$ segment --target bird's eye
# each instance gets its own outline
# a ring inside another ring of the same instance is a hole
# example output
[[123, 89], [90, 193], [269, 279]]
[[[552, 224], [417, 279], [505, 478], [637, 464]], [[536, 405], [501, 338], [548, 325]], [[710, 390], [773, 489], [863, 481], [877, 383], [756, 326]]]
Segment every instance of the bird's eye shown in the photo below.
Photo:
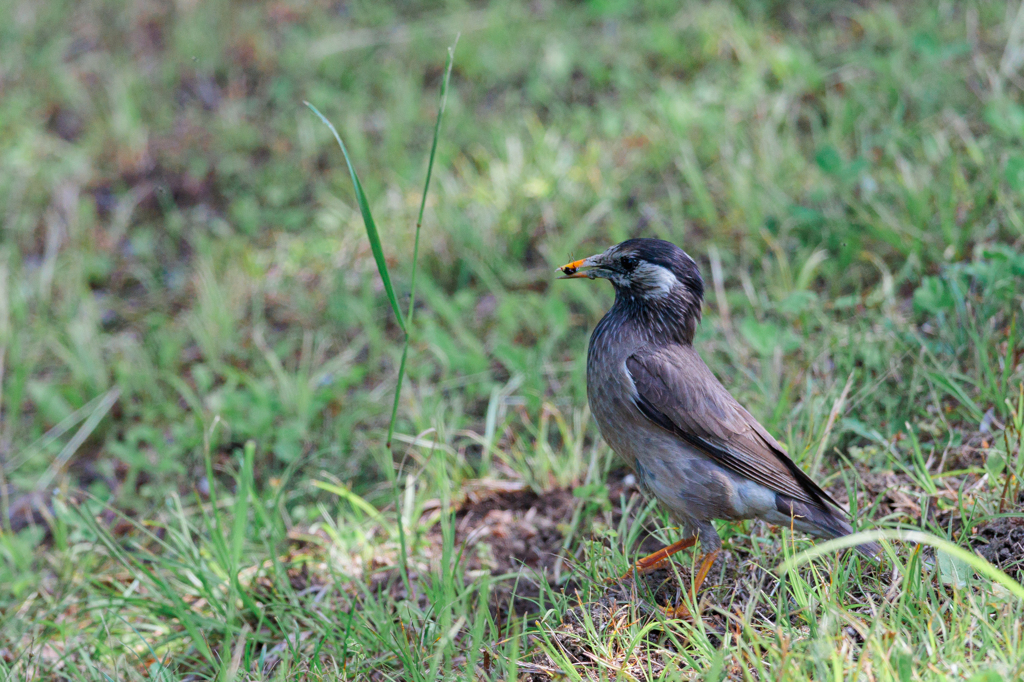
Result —
[[636, 256], [628, 255], [623, 257], [620, 261], [624, 269], [629, 272], [633, 271], [639, 264], [639, 260]]

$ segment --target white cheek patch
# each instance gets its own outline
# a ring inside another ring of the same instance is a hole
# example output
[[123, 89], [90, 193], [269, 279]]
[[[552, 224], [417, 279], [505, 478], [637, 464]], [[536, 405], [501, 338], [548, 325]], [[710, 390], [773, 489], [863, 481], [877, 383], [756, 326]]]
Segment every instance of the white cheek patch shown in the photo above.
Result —
[[663, 298], [668, 296], [671, 291], [678, 283], [676, 276], [669, 270], [662, 266], [647, 262], [641, 262], [631, 274], [631, 279], [634, 287], [642, 290], [647, 297], [654, 298]]

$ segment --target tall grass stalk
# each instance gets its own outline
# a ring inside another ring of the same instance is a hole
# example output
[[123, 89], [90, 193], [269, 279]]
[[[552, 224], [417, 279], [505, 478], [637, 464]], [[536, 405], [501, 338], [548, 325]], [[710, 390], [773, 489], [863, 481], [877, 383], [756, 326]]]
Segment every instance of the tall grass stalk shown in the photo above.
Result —
[[[444, 74], [439, 95], [439, 104], [415, 232], [412, 272], [410, 282], [410, 298], [407, 315], [403, 318], [391, 281], [384, 256], [382, 243], [366, 197], [345, 145], [333, 124], [308, 101], [304, 103], [332, 132], [345, 158], [373, 254], [391, 306], [403, 334], [403, 345], [392, 408], [389, 420], [385, 448], [390, 454], [392, 440], [411, 338], [410, 332], [414, 314], [418, 257], [423, 216], [434, 163], [441, 125], [446, 105], [455, 47], [458, 40], [457, 35], [455, 43], [448, 48]], [[408, 595], [413, 595], [412, 585], [408, 575], [407, 562], [408, 552], [398, 487], [398, 478], [394, 469], [393, 458], [384, 468], [392, 489], [396, 512], [401, 557], [400, 570]]]
[[390, 451], [405, 369], [415, 308], [416, 286], [418, 267], [418, 257], [423, 216], [429, 188], [442, 119], [446, 107], [448, 87], [453, 63], [454, 51], [458, 41], [458, 34], [454, 44], [448, 48], [444, 77], [441, 86], [439, 105], [428, 163], [424, 187], [421, 199], [415, 231], [414, 247], [410, 285], [410, 297], [406, 323], [404, 327], [405, 335], [393, 403], [389, 423], [386, 441], [386, 446]]
[[373, 254], [390, 303], [396, 319], [403, 333], [403, 348], [387, 435], [386, 446], [390, 451], [411, 336], [410, 331], [414, 315], [421, 229], [443, 117], [445, 110], [455, 48], [458, 41], [458, 35], [454, 44], [448, 48], [444, 74], [439, 97], [439, 104], [428, 162], [425, 181], [415, 228], [414, 248], [410, 284], [410, 298], [407, 315], [403, 317], [394, 291], [384, 255], [380, 235], [361, 184], [345, 145], [333, 124], [310, 102], [303, 102], [332, 132], [345, 158]]

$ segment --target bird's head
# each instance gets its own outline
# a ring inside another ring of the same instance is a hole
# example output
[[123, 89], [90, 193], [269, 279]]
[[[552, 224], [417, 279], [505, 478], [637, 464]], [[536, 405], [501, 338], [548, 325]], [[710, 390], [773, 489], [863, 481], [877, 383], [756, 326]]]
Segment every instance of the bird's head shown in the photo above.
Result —
[[681, 249], [670, 242], [650, 237], [628, 240], [611, 247], [602, 253], [569, 263], [559, 268], [565, 278], [609, 279], [616, 289], [616, 306], [622, 313], [635, 318], [655, 331], [662, 329], [669, 335], [690, 342], [700, 317], [704, 293], [704, 284], [695, 261]]

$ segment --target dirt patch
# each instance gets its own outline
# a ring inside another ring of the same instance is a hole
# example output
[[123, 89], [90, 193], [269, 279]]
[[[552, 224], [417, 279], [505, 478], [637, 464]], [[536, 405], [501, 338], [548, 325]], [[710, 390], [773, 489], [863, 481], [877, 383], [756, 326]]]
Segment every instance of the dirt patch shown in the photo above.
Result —
[[[571, 489], [559, 488], [539, 494], [519, 483], [494, 481], [481, 482], [465, 491], [466, 498], [455, 514], [455, 547], [462, 551], [462, 570], [468, 572], [487, 570], [493, 575], [516, 576], [498, 582], [491, 594], [492, 609], [500, 621], [513, 614], [524, 615], [535, 611], [543, 587], [557, 588], [566, 530], [579, 500], [573, 496]], [[440, 531], [435, 531], [435, 542], [441, 542]]]
[[[468, 572], [486, 570], [495, 575], [516, 576], [498, 584], [492, 596], [497, 614], [502, 617], [512, 614], [526, 615], [537, 611], [539, 596], [543, 587], [573, 595], [581, 589], [579, 579], [571, 568], [571, 562], [585, 560], [580, 543], [590, 537], [589, 526], [593, 512], [580, 506], [596, 502], [575, 497], [572, 488], [557, 488], [539, 493], [520, 483], [495, 481], [479, 481], [463, 490], [465, 497], [455, 515], [455, 546], [463, 551], [462, 569]], [[621, 522], [623, 513], [620, 501], [638, 493], [634, 481], [627, 470], [616, 470], [607, 479], [607, 511], [602, 520], [614, 527]], [[657, 550], [663, 544], [647, 532], [635, 551], [645, 554]], [[583, 521], [572, 531], [574, 517], [581, 512]], [[441, 541], [439, 528], [433, 532], [436, 543]], [[569, 532], [573, 532], [572, 542], [566, 543]], [[635, 511], [643, 505], [632, 505]]]
[[[903, 472], [885, 471], [860, 473], [857, 488], [857, 507], [864, 514], [869, 514], [876, 520], [886, 519], [904, 522], [919, 520], [922, 512], [919, 497], [915, 494], [918, 489], [912, 479]], [[840, 502], [848, 502], [848, 495], [845, 490], [835, 490], [834, 495]]]
[[1016, 516], [1001, 517], [980, 525], [976, 530], [972, 543], [977, 553], [1018, 580], [1024, 580], [1024, 504], [1020, 504], [1013, 512]]
[[472, 570], [486, 568], [497, 574], [515, 572], [524, 566], [546, 574], [553, 568], [561, 551], [565, 538], [560, 526], [571, 519], [576, 500], [569, 489], [556, 489], [539, 495], [531, 489], [509, 490], [492, 491], [486, 495], [470, 494], [469, 499], [457, 512], [455, 518], [455, 544], [465, 548], [465, 568]]

